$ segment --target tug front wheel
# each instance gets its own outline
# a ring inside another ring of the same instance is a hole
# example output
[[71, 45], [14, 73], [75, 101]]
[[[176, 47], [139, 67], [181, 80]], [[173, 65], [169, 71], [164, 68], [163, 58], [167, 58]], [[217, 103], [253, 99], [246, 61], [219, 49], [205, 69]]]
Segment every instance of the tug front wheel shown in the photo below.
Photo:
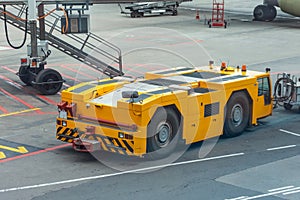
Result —
[[172, 153], [175, 149], [179, 139], [180, 124], [181, 122], [178, 116], [174, 110], [169, 108], [159, 108], [152, 118], [147, 128], [148, 137], [147, 140], [147, 146], [148, 154], [153, 158], [162, 158], [166, 157]]
[[235, 137], [241, 135], [243, 131], [247, 128], [250, 117], [250, 103], [248, 98], [244, 92], [235, 92], [230, 98], [226, 106], [225, 111], [225, 118], [224, 131], [223, 136], [226, 137]]
[[61, 77], [60, 73], [53, 69], [48, 69], [50, 68], [40, 71], [36, 77], [35, 86], [36, 88], [41, 94], [46, 95], [53, 95], [60, 91], [61, 87], [62, 89], [63, 82], [62, 75]]

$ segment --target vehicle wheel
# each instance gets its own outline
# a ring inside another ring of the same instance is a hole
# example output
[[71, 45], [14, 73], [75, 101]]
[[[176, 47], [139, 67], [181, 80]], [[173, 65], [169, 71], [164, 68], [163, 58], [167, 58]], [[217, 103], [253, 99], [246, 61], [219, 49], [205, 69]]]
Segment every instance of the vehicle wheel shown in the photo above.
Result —
[[144, 13], [143, 12], [139, 12], [138, 15], [138, 17], [144, 17]]
[[250, 109], [249, 100], [244, 92], [238, 92], [236, 93], [235, 93], [230, 97], [229, 101], [226, 106], [225, 111], [225, 116], [224, 131], [223, 136], [226, 137], [234, 137], [240, 135], [245, 130], [248, 125], [248, 124], [250, 117]]
[[[60, 73], [53, 69], [45, 69], [41, 71], [40, 71], [37, 76], [36, 79], [36, 86], [35, 86], [40, 93], [46, 95], [53, 95], [60, 91], [61, 88], [63, 83], [63, 80], [60, 74]], [[45, 84], [40, 84], [40, 83], [44, 83]]]
[[267, 15], [268, 9], [266, 5], [260, 5], [256, 6], [253, 12], [254, 19], [257, 21], [263, 21], [267, 20]]
[[212, 26], [211, 24], [212, 22], [211, 18], [210, 21], [209, 19], [207, 23], [210, 29]]
[[284, 105], [283, 105], [286, 110], [291, 110], [293, 106], [294, 105], [292, 105], [288, 103], [284, 103]]
[[274, 20], [277, 14], [277, 11], [275, 7], [270, 5], [259, 5], [255, 7], [253, 14], [255, 20], [258, 21], [270, 21]]
[[173, 10], [172, 14], [173, 16], [177, 16], [178, 14], [177, 10]]
[[166, 108], [160, 108], [154, 115], [148, 125], [147, 130], [148, 135], [147, 142], [147, 148], [149, 155], [153, 158], [161, 158], [166, 157], [172, 153], [175, 149], [178, 143], [178, 139], [180, 134], [178, 134], [180, 130], [180, 121], [177, 115], [173, 109]]
[[131, 18], [136, 18], [138, 16], [138, 12], [136, 11], [132, 11], [131, 14]]
[[32, 78], [30, 72], [30, 67], [28, 66], [20, 66], [18, 75], [19, 75], [21, 81], [27, 85], [29, 86], [33, 85], [31, 84]]
[[266, 20], [271, 21], [272, 21], [276, 18], [277, 14], [277, 10], [276, 10], [275, 6], [268, 5], [267, 7], [268, 9], [268, 19]]

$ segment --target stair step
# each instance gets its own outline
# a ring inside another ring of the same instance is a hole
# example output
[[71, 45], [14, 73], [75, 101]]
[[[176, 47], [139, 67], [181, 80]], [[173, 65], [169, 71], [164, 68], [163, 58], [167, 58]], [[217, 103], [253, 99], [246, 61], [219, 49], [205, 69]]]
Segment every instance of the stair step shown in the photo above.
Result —
[[[53, 34], [54, 30], [60, 34], [60, 28], [56, 27], [59, 17], [58, 15], [54, 17], [56, 21], [52, 22], [46, 21], [45, 25], [50, 28], [50, 32], [46, 33], [46, 37], [50, 45], [59, 50], [76, 59], [101, 72], [110, 77], [118, 76], [124, 74], [120, 71], [121, 67], [120, 65], [121, 63], [121, 53], [119, 48], [108, 42], [98, 36], [91, 33], [88, 34], [86, 39], [83, 39], [78, 36], [74, 35], [67, 35], [72, 41], [79, 43], [80, 48], [75, 47], [68, 42], [59, 38]], [[98, 58], [83, 51], [84, 48], [89, 48], [94, 51], [102, 55], [108, 59], [119, 64], [120, 69], [116, 69]], [[12, 25], [21, 30], [25, 31], [25, 22], [18, 20], [11, 16], [7, 15], [7, 23]], [[88, 41], [88, 40], [92, 39], [102, 44], [118, 53], [118, 56], [114, 56], [110, 53], [100, 48], [96, 48], [95, 44]], [[17, 6], [13, 6], [18, 12], [19, 18], [24, 12], [24, 7]], [[4, 21], [3, 11], [0, 7], [0, 18]], [[37, 28], [38, 39], [40, 31], [39, 28]], [[29, 27], [27, 32], [30, 33]], [[52, 13], [50, 16], [55, 13]], [[13, 15], [16, 17], [16, 15], [12, 14]]]

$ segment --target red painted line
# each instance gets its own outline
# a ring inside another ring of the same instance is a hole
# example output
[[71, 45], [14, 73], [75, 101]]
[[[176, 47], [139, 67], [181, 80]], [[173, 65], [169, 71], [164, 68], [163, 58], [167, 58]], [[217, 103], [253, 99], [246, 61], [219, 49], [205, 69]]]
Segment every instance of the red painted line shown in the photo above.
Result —
[[29, 91], [28, 89], [16, 82], [8, 78], [1, 75], [0, 74], [0, 79], [2, 79], [9, 83], [11, 83], [10, 85], [14, 86], [15, 87], [20, 90], [22, 90], [29, 94], [38, 96], [41, 100], [42, 99], [47, 102], [53, 105], [57, 105], [57, 102], [54, 101], [42, 95], [37, 94]]
[[[5, 66], [2, 66], [2, 68], [15, 74], [18, 72]], [[75, 81], [79, 81], [78, 80], [70, 76], [68, 76], [64, 74], [63, 75], [63, 76]], [[67, 87], [71, 87], [70, 86], [64, 83], [64, 85], [66, 85]]]
[[63, 77], [65, 77], [74, 81], [79, 81], [79, 80], [71, 76], [69, 76], [65, 74], [63, 74], [61, 73]]
[[1, 106], [0, 107], [0, 111], [1, 111], [5, 114], [9, 113], [8, 110], [7, 110]]
[[13, 50], [13, 48], [9, 46], [0, 46], [0, 51], [11, 50]]
[[18, 72], [5, 66], [2, 66], [2, 68], [15, 74]]
[[[91, 71], [93, 71], [99, 73], [101, 72], [97, 70], [84, 64], [83, 64], [79, 66], [86, 69], [87, 69]], [[65, 66], [72, 67], [76, 66], [78, 65], [72, 64], [64, 64]]]
[[42, 95], [37, 95], [38, 97], [44, 100], [53, 105], [57, 105], [57, 102], [50, 99]]
[[[0, 91], [6, 95], [21, 103], [31, 109], [34, 109], [35, 107], [21, 99], [14, 95], [8, 92], [2, 88], [0, 88]], [[39, 113], [43, 113], [39, 110], [34, 111], [36, 112]]]
[[203, 42], [202, 40], [191, 40], [193, 41], [188, 41], [175, 43], [163, 45], [164, 46], [171, 46], [184, 45], [188, 45], [192, 44], [197, 43], [197, 44]]
[[[36, 113], [37, 116], [38, 115], [56, 115], [59, 113], [57, 112], [45, 112], [41, 111], [41, 113]], [[31, 116], [36, 115], [33, 113], [21, 113], [18, 115], [27, 116]]]
[[68, 143], [69, 144], [65, 144], [57, 146], [44, 149], [37, 151], [33, 151], [35, 152], [28, 153], [21, 155], [13, 157], [0, 160], [0, 163], [3, 163], [19, 159], [31, 156], [36, 155], [43, 153], [49, 152], [59, 149], [67, 147], [73, 145]]
[[70, 71], [74, 72], [78, 74], [80, 74], [84, 76], [92, 79], [96, 79], [97, 77], [89, 75], [89, 74], [84, 73], [79, 70], [76, 70], [71, 67], [67, 67], [66, 65], [62, 65], [60, 66]]
[[[135, 63], [137, 64], [133, 64], [130, 66], [123, 66], [123, 67], [126, 71], [135, 73], [135, 76], [143, 75], [142, 76], [145, 74], [145, 70], [142, 69], [149, 69], [146, 71], [156, 70], [165, 69], [161, 66], [151, 66], [151, 69], [150, 66], [147, 64], [139, 64]], [[139, 68], [142, 68], [141, 72], [140, 70], [139, 72]]]

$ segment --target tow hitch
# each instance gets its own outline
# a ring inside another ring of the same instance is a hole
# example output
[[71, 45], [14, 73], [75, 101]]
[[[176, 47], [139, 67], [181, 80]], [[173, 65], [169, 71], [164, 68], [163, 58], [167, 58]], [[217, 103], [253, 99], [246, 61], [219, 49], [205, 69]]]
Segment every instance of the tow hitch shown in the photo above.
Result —
[[76, 138], [76, 139], [73, 140], [73, 149], [80, 152], [92, 152], [101, 150], [101, 146], [100, 142], [96, 140], [92, 140]]

